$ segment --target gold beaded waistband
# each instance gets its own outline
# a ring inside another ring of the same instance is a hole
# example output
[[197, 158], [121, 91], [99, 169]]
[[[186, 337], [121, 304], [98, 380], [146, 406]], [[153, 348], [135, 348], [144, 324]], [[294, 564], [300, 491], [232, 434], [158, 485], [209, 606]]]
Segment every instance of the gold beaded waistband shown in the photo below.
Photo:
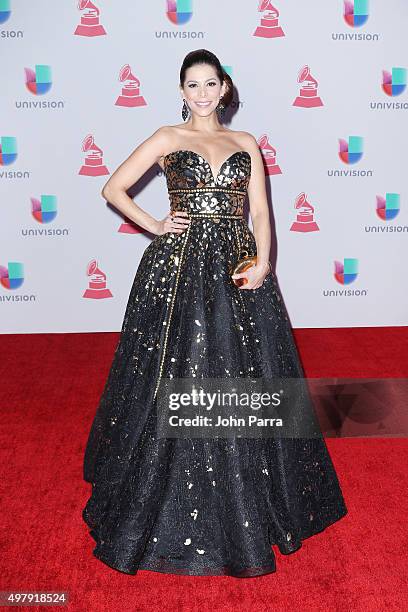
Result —
[[230, 188], [226, 187], [196, 187], [198, 188], [193, 188], [169, 189], [168, 192], [169, 194], [176, 193], [192, 193], [197, 192], [201, 193], [204, 192], [210, 192], [219, 191], [229, 193], [239, 194], [246, 195], [247, 191], [243, 189]]
[[[188, 213], [188, 217], [191, 218], [215, 218], [238, 219], [243, 219], [243, 215], [236, 214], [210, 213], [190, 213], [187, 211], [183, 211]], [[174, 211], [173, 209], [172, 213], [179, 212], [184, 212], [182, 211]]]

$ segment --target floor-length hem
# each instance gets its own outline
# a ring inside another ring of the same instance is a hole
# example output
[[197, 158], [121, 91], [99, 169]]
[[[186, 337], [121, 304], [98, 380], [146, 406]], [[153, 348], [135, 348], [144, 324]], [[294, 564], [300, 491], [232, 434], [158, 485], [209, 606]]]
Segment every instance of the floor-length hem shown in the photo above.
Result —
[[[167, 567], [153, 567], [152, 564], [144, 564], [141, 562], [136, 569], [132, 570], [123, 566], [108, 557], [101, 552], [96, 547], [92, 552], [94, 557], [112, 569], [128, 575], [136, 575], [139, 570], [176, 575], [197, 576], [227, 576], [237, 578], [253, 578], [275, 573], [277, 571], [275, 558], [272, 564], [252, 568], [248, 573], [248, 568], [244, 568], [241, 572], [235, 572], [231, 569], [221, 570], [216, 570], [210, 567], [202, 571], [187, 568], [181, 569], [172, 568], [170, 563], [167, 561]], [[295, 543], [293, 543], [293, 548], [289, 550], [281, 543], [277, 542], [271, 543], [271, 554], [275, 557], [272, 546], [276, 546], [281, 554], [287, 556], [295, 553], [302, 548], [303, 542], [320, 533], [325, 531], [348, 514], [348, 510], [345, 509], [324, 523], [311, 529], [308, 534], [303, 536]], [[96, 529], [90, 529], [90, 534], [98, 545], [98, 540]], [[89, 525], [85, 516], [84, 521]]]

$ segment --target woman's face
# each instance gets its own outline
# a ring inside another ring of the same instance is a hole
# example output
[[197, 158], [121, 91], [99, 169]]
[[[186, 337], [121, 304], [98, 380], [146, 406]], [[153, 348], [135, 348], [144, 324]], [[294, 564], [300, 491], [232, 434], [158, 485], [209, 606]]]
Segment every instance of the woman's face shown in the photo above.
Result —
[[221, 84], [214, 67], [208, 64], [196, 64], [186, 70], [184, 86], [181, 90], [182, 97], [185, 98], [188, 105], [192, 112], [202, 116], [209, 116], [216, 108], [220, 99], [225, 93], [226, 86], [225, 82]]

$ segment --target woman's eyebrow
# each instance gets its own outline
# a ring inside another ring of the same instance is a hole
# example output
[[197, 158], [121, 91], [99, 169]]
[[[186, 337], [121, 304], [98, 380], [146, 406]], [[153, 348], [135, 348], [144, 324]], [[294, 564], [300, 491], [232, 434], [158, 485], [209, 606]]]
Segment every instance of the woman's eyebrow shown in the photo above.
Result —
[[[212, 78], [207, 79], [205, 82], [207, 81], [214, 80], [215, 80], [215, 77], [210, 77]], [[199, 82], [198, 81], [194, 80], [188, 80], [187, 83], [195, 82]]]

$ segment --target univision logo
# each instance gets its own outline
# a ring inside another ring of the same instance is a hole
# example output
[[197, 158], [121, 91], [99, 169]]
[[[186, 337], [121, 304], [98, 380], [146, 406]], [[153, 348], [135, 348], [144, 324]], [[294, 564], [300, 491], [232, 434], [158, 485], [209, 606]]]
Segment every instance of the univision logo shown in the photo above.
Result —
[[377, 195], [377, 201], [376, 212], [379, 218], [383, 220], [391, 220], [397, 217], [399, 213], [400, 209], [400, 194], [396, 193], [386, 193], [385, 197]]
[[[334, 278], [338, 284], [344, 287], [353, 283], [354, 283], [358, 276], [358, 259], [354, 258], [344, 258], [343, 261], [334, 261]], [[326, 297], [344, 297], [349, 296], [358, 297], [367, 295], [367, 289], [345, 289], [324, 289], [322, 294]]]
[[408, 233], [408, 224], [403, 224], [389, 223], [397, 218], [400, 212], [400, 194], [388, 192], [384, 195], [376, 195], [376, 203], [375, 212], [378, 218], [384, 222], [376, 225], [365, 225], [363, 230], [367, 233], [380, 234], [391, 233], [393, 234]]
[[192, 0], [167, 0], [167, 10], [166, 14], [168, 18], [173, 24], [178, 25], [182, 25], [186, 23], [191, 20], [192, 14]]
[[[382, 75], [381, 88], [384, 93], [391, 98], [399, 96], [405, 92], [407, 83], [407, 69], [403, 67], [392, 67], [391, 71], [387, 70], [382, 70]], [[370, 101], [369, 105], [371, 110], [408, 110], [408, 101], [393, 101]]]
[[406, 88], [406, 84], [407, 80], [406, 74], [407, 72], [405, 68], [399, 67], [393, 67], [391, 72], [383, 70], [383, 77], [382, 88], [385, 93], [389, 96], [397, 96], [404, 92]]
[[[360, 28], [367, 23], [369, 15], [369, 4], [368, 0], [345, 0], [343, 4], [343, 20], [352, 31]], [[332, 39], [338, 41], [378, 41], [380, 37], [379, 33], [355, 32], [332, 32]]]
[[[8, 290], [15, 290], [21, 287], [24, 281], [24, 267], [22, 262], [10, 261], [12, 262], [8, 262], [7, 267], [0, 265], [0, 286]], [[0, 295], [0, 302], [23, 302], [34, 301], [36, 300], [36, 296], [32, 294], [18, 294], [14, 295]]]
[[57, 215], [57, 198], [55, 195], [43, 194], [39, 198], [31, 197], [31, 213], [32, 217], [40, 226], [40, 228], [34, 227], [21, 229], [21, 234], [26, 237], [35, 237], [64, 236], [69, 234], [69, 230], [65, 228], [52, 227], [48, 228], [41, 226], [46, 225], [54, 221]]
[[[0, 25], [8, 21], [11, 15], [10, 0], [0, 0]], [[6, 30], [0, 30], [0, 37], [4, 39], [7, 38], [13, 39], [17, 38], [21, 38], [25, 35], [22, 30]]]
[[[36, 64], [34, 69], [25, 67], [25, 85], [27, 90], [34, 96], [42, 96], [49, 92], [52, 86], [51, 67], [50, 65]], [[49, 109], [64, 108], [65, 104], [64, 101], [59, 100], [27, 101], [17, 101], [16, 99], [15, 106], [19, 109], [31, 109], [44, 108]]]
[[30, 172], [18, 170], [10, 171], [2, 170], [1, 166], [5, 166], [13, 164], [17, 158], [17, 141], [15, 137], [11, 136], [0, 136], [0, 180], [1, 179], [30, 178]]
[[17, 158], [17, 142], [15, 137], [9, 136], [0, 136], [0, 165], [9, 165], [15, 162]]
[[344, 19], [347, 25], [351, 27], [360, 27], [366, 23], [368, 19], [369, 15], [369, 0], [345, 0], [344, 3], [344, 14], [343, 12]]
[[363, 153], [363, 138], [359, 136], [349, 136], [348, 140], [343, 139], [339, 139], [339, 156], [342, 161], [347, 164], [352, 164], [356, 163], [361, 160]]
[[37, 222], [41, 223], [48, 223], [54, 220], [57, 214], [57, 199], [55, 195], [41, 195], [39, 199], [31, 197], [32, 211], [32, 215]]
[[10, 1], [11, 0], [0, 0], [0, 24], [5, 23], [9, 18], [11, 14]]
[[[174, 25], [179, 27], [187, 24], [191, 20], [193, 13], [192, 0], [166, 0], [166, 15], [168, 20]], [[180, 28], [177, 30], [156, 30], [155, 35], [156, 38], [171, 39], [191, 39], [204, 38], [205, 32], [201, 31], [184, 30]]]
[[35, 95], [42, 95], [48, 92], [51, 88], [52, 84], [51, 71], [51, 67], [48, 65], [35, 65], [35, 71], [30, 68], [25, 68], [26, 79], [25, 83], [28, 90], [31, 93]]
[[352, 258], [345, 258], [342, 262], [338, 261], [334, 262], [335, 271], [334, 272], [334, 277], [337, 282], [343, 285], [349, 284], [355, 281], [358, 275], [358, 259]]
[[[357, 164], [362, 159], [363, 153], [363, 137], [359, 136], [349, 136], [348, 139], [339, 139], [339, 144], [338, 155], [340, 159], [344, 164], [349, 165]], [[373, 176], [373, 170], [346, 170], [338, 169], [330, 170], [327, 171], [329, 177], [364, 177]]]
[[0, 282], [1, 286], [7, 289], [12, 290], [19, 288], [23, 284], [24, 280], [24, 276], [23, 265], [21, 262], [8, 262], [7, 268], [0, 265]]

